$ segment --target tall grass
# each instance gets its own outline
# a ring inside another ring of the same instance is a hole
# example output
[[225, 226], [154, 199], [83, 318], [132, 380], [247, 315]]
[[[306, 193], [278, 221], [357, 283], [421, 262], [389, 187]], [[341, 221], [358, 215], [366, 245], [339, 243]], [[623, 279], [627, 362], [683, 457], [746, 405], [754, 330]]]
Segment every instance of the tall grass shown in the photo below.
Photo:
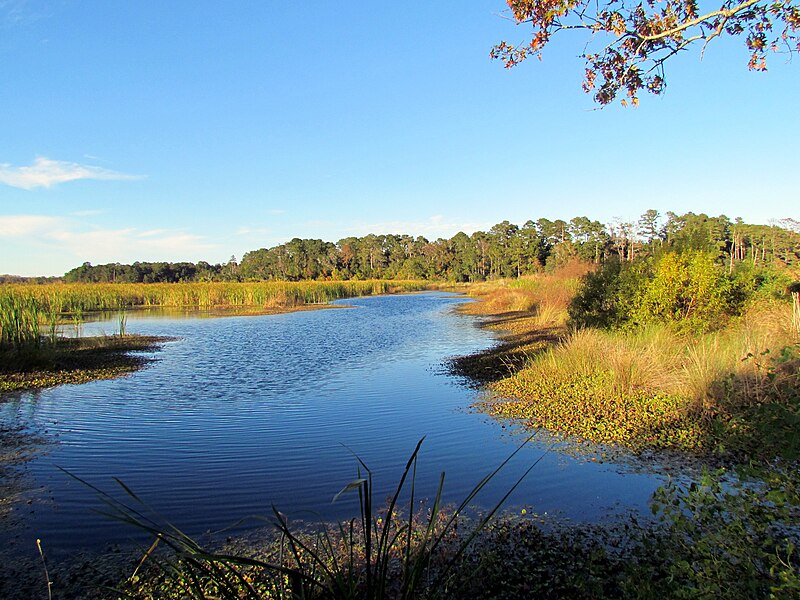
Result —
[[18, 294], [0, 295], [0, 348], [9, 347], [18, 350], [28, 347], [38, 347], [40, 342], [41, 308], [40, 303], [30, 294], [22, 293]]
[[224, 282], [165, 284], [69, 284], [31, 285], [9, 284], [0, 286], [0, 347], [18, 348], [39, 345], [41, 326], [46, 327], [49, 339], [56, 340], [59, 322], [69, 318], [78, 324], [85, 313], [100, 311], [120, 312], [128, 308], [145, 307], [176, 307], [196, 309], [209, 309], [227, 307], [281, 308], [324, 303], [343, 298], [424, 289], [426, 282], [416, 281], [368, 280], [364, 281], [228, 283]]
[[41, 285], [6, 285], [0, 288], [0, 307], [4, 298], [24, 296], [33, 299], [45, 308], [56, 307], [63, 312], [116, 310], [123, 307], [148, 307], [152, 306], [206, 308], [237, 306], [258, 306], [265, 307], [323, 303], [342, 298], [387, 293], [392, 290], [407, 291], [423, 289], [426, 282], [410, 281], [367, 280], [363, 281], [251, 282], [247, 283], [229, 282], [134, 284], [63, 284]]
[[468, 294], [479, 300], [478, 304], [467, 307], [467, 312], [478, 314], [504, 315], [510, 313], [529, 313], [535, 325], [541, 327], [564, 326], [567, 320], [567, 309], [580, 284], [580, 277], [591, 269], [590, 265], [576, 262], [550, 273], [544, 273], [527, 276], [512, 280], [499, 280], [469, 285]]
[[[725, 330], [698, 336], [688, 336], [663, 325], [655, 325], [634, 331], [611, 331], [585, 329], [572, 332], [562, 342], [531, 361], [525, 368], [527, 379], [546, 378], [565, 381], [575, 377], [589, 377], [604, 375], [606, 381], [616, 392], [629, 394], [641, 391], [681, 395], [702, 404], [711, 398], [720, 399], [720, 394], [734, 394], [724, 399], [758, 403], [765, 385], [769, 383], [768, 359], [786, 347], [800, 341], [792, 330], [790, 308], [782, 304], [750, 311]], [[720, 383], [732, 378], [736, 380], [738, 388], [721, 390]]]

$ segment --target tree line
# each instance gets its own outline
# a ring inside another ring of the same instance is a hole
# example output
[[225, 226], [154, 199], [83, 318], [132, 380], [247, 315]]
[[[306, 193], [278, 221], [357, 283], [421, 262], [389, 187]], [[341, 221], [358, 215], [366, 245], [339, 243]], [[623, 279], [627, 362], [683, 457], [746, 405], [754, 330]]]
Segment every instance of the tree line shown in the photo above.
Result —
[[567, 220], [532, 219], [519, 226], [506, 221], [470, 235], [460, 232], [449, 239], [429, 240], [421, 236], [394, 234], [344, 238], [335, 243], [314, 239], [294, 238], [286, 243], [245, 253], [240, 262], [233, 257], [225, 264], [196, 263], [138, 262], [128, 265], [116, 263], [93, 266], [86, 263], [66, 273], [64, 279], [68, 282], [173, 282], [200, 281], [350, 279], [418, 279], [469, 282], [516, 277], [551, 269], [575, 259], [604, 264], [613, 258], [625, 262], [671, 250], [678, 252], [693, 250], [709, 252], [732, 270], [737, 263], [749, 262], [755, 265], [769, 263], [800, 264], [800, 221], [784, 219], [768, 225], [748, 224], [739, 219], [688, 212], [682, 216], [669, 211], [663, 216], [654, 210], [648, 210], [635, 222], [616, 221], [607, 225], [583, 216]]

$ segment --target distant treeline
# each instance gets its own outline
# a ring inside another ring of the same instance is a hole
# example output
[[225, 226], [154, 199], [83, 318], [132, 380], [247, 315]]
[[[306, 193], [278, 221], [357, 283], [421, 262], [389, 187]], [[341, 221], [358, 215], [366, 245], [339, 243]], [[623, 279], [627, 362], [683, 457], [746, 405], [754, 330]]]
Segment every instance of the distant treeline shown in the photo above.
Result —
[[197, 263], [183, 262], [174, 263], [164, 262], [136, 262], [130, 265], [117, 263], [113, 263], [93, 266], [88, 262], [64, 274], [64, 281], [68, 283], [77, 282], [120, 283], [167, 283], [190, 282], [227, 281], [239, 281], [238, 266], [233, 256], [227, 264], [213, 264], [202, 261]]
[[6, 274], [0, 274], [0, 284], [8, 284], [12, 283], [21, 284], [46, 284], [64, 281], [62, 277], [54, 276], [39, 276], [29, 277]]
[[347, 279], [420, 279], [464, 282], [525, 275], [553, 268], [574, 259], [600, 263], [614, 257], [624, 261], [632, 261], [641, 254], [655, 254], [668, 249], [709, 251], [732, 264], [747, 261], [755, 263], [778, 262], [789, 264], [800, 263], [800, 222], [786, 218], [771, 225], [746, 224], [740, 219], [731, 220], [725, 216], [714, 217], [690, 212], [680, 216], [669, 211], [663, 218], [656, 210], [647, 210], [637, 222], [604, 223], [577, 216], [569, 221], [540, 219], [518, 226], [506, 221], [470, 235], [460, 232], [451, 238], [432, 241], [420, 236], [370, 234], [363, 237], [347, 237], [335, 243], [314, 239], [294, 239], [281, 245], [247, 252], [239, 263], [233, 256], [226, 264], [192, 263], [146, 263], [93, 265], [86, 263], [66, 273], [64, 279], [68, 282], [134, 282], [139, 283], [203, 281]]

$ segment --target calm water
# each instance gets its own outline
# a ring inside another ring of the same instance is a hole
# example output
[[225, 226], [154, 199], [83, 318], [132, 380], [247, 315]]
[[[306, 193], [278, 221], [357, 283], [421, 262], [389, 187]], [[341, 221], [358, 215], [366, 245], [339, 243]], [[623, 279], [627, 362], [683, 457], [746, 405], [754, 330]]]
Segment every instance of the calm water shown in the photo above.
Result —
[[[18, 519], [3, 535], [23, 552], [31, 551], [38, 536], [53, 553], [69, 553], [82, 548], [100, 548], [129, 539], [132, 531], [92, 512], [99, 504], [91, 492], [62, 473], [57, 465], [116, 495], [113, 477], [120, 478], [152, 506], [191, 534], [223, 528], [248, 515], [269, 515], [273, 505], [293, 519], [343, 518], [354, 515], [355, 498], [331, 499], [356, 473], [356, 463], [348, 447], [368, 463], [386, 496], [418, 439], [426, 435], [420, 462], [419, 487], [432, 496], [441, 470], [446, 471], [446, 497], [456, 501], [512, 451], [520, 440], [486, 417], [468, 410], [478, 393], [444, 371], [442, 363], [447, 357], [475, 352], [494, 343], [492, 334], [476, 327], [474, 318], [457, 314], [452, 308], [463, 300], [436, 293], [372, 297], [341, 302], [354, 308], [219, 319], [130, 317], [127, 326], [129, 332], [180, 336], [155, 355], [157, 362], [127, 378], [15, 395], [0, 401], [0, 424], [23, 424], [44, 434], [45, 452], [26, 464], [23, 482], [28, 490], [15, 512]], [[613, 509], [644, 507], [659, 478], [623, 472], [613, 465], [581, 461], [549, 452], [513, 496], [509, 504], [578, 519], [597, 519]], [[530, 463], [540, 458], [547, 448], [531, 443], [479, 499], [486, 506], [501, 495]], [[114, 322], [94, 326], [113, 333]]]

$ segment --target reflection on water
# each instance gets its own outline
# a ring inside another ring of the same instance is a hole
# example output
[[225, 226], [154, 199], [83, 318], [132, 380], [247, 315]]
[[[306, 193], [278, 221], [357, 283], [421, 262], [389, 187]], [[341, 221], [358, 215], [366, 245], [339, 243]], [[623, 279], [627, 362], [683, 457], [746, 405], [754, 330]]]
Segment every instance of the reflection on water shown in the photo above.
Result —
[[[512, 451], [518, 441], [487, 417], [467, 410], [477, 393], [445, 373], [440, 365], [446, 357], [470, 353], [493, 343], [492, 334], [475, 327], [473, 318], [455, 313], [451, 308], [462, 300], [435, 293], [369, 297], [339, 302], [354, 308], [219, 319], [197, 319], [129, 313], [128, 332], [181, 337], [155, 355], [159, 359], [149, 368], [125, 378], [22, 394], [0, 404], [0, 423], [13, 426], [22, 410], [33, 425], [48, 432], [49, 451], [26, 465], [37, 491], [26, 511], [20, 539], [43, 538], [52, 552], [98, 547], [128, 539], [131, 531], [90, 511], [99, 505], [92, 493], [57, 469], [57, 465], [106, 490], [114, 490], [113, 477], [122, 479], [155, 509], [192, 533], [225, 527], [248, 515], [269, 515], [273, 505], [294, 519], [351, 517], [355, 506], [353, 499], [330, 500], [356, 473], [355, 452], [374, 470], [380, 494], [388, 494], [417, 440], [426, 435], [420, 458], [419, 488], [432, 496], [441, 470], [446, 471], [445, 496], [456, 501]], [[595, 519], [616, 506], [642, 507], [659, 480], [646, 474], [618, 474], [613, 465], [600, 465], [550, 453], [511, 498], [511, 503], [581, 519]], [[528, 464], [540, 457], [547, 448], [533, 443], [495, 481], [482, 500], [486, 505], [499, 498]], [[85, 331], [115, 332], [113, 320], [87, 324]]]

